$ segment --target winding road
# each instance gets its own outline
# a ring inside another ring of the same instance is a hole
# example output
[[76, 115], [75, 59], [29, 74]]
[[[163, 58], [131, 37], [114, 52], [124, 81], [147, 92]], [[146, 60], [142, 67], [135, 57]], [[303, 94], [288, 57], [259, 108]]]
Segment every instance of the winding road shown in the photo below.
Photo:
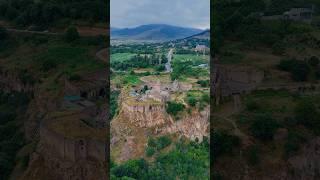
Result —
[[168, 62], [165, 64], [166, 72], [170, 72], [169, 73], [173, 71], [172, 68], [171, 64], [173, 52], [173, 51], [172, 47], [169, 51], [167, 56]]

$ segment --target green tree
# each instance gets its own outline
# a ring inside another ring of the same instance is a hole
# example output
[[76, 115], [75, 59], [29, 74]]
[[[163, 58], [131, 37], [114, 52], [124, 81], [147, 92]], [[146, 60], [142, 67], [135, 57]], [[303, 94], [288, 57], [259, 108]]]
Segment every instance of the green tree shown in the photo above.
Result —
[[278, 55], [283, 55], [285, 52], [285, 46], [282, 42], [279, 42], [275, 43], [272, 47], [272, 53]]
[[202, 101], [208, 104], [210, 103], [210, 98], [209, 94], [206, 93], [202, 95], [201, 98]]
[[260, 139], [265, 141], [267, 140], [271, 140], [273, 137], [275, 132], [278, 127], [278, 123], [274, 120], [270, 114], [259, 114], [254, 118], [253, 122], [250, 126], [250, 130], [253, 136]]
[[174, 115], [174, 116], [178, 114], [178, 112], [182, 111], [183, 109], [184, 111], [185, 106], [183, 104], [174, 102], [169, 102], [168, 101], [166, 110], [168, 114]]
[[234, 148], [239, 147], [240, 143], [240, 141], [239, 137], [232, 135], [231, 136], [228, 132], [219, 130], [215, 130], [212, 134], [212, 137], [213, 143], [209, 145], [211, 145], [211, 147], [213, 155], [213, 160], [215, 160], [219, 157], [225, 154], [230, 154], [232, 153]]
[[188, 104], [193, 107], [196, 106], [197, 102], [197, 99], [195, 97], [191, 96], [190, 95], [187, 99]]
[[146, 149], [146, 153], [145, 151], [147, 157], [150, 157], [154, 155], [155, 151], [156, 150], [152, 147], [147, 147]]
[[310, 69], [308, 65], [304, 62], [300, 61], [296, 63], [292, 69], [291, 74], [292, 72], [293, 79], [296, 81], [306, 81], [309, 73], [310, 73]]
[[68, 28], [65, 33], [65, 39], [69, 42], [71, 42], [77, 40], [80, 36], [76, 27], [72, 26]]
[[295, 109], [295, 117], [299, 123], [311, 129], [316, 133], [320, 133], [320, 124], [319, 113], [314, 103], [310, 100], [304, 100], [300, 102], [299, 102], [296, 108]]
[[158, 138], [157, 141], [157, 149], [160, 150], [170, 145], [171, 143], [171, 139], [169, 137], [165, 136], [162, 136]]
[[250, 165], [254, 166], [258, 164], [260, 162], [259, 149], [258, 145], [253, 145], [249, 146], [246, 153], [247, 159]]
[[315, 56], [312, 56], [308, 61], [308, 62], [311, 66], [315, 67], [319, 65], [319, 58]]

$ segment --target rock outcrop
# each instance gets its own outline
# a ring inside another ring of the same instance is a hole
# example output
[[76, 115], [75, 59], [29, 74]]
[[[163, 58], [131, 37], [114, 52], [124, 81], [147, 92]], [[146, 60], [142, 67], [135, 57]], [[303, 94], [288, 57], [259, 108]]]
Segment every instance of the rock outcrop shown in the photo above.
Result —
[[209, 109], [207, 109], [200, 113], [199, 112], [195, 112], [191, 115], [185, 117], [165, 127], [162, 131], [162, 133], [166, 134], [170, 134], [177, 133], [190, 139], [194, 141], [197, 140], [202, 143], [203, 137], [210, 135], [209, 134]]
[[130, 102], [126, 101], [122, 103], [122, 110], [121, 110], [124, 115], [130, 122], [139, 127], [148, 127], [148, 128], [157, 126], [161, 126], [165, 124], [168, 120], [168, 118], [165, 111], [165, 105], [160, 103], [140, 103], [130, 104]]

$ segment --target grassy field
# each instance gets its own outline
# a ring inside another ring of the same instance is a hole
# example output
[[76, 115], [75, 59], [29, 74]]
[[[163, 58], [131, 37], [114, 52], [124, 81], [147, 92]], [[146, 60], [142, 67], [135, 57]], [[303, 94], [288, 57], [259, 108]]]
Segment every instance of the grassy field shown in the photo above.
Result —
[[204, 64], [209, 62], [209, 56], [201, 56], [203, 55], [199, 56], [190, 54], [175, 54], [173, 57], [173, 61], [192, 61], [193, 63], [193, 65], [197, 65]]
[[136, 85], [140, 83], [141, 83], [140, 77], [136, 75], [126, 74], [118, 74], [114, 76], [112, 76], [111, 80], [111, 84], [113, 84], [117, 86], [121, 86], [122, 87], [126, 85]]
[[128, 60], [137, 54], [129, 53], [114, 53], [116, 54], [111, 54], [111, 62], [120, 62]]

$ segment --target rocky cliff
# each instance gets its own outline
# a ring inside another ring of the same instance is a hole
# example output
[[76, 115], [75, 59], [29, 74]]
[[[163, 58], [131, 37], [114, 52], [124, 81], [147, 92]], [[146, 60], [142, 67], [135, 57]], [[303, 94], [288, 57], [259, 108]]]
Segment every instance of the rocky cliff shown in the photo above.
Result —
[[177, 133], [190, 139], [194, 141], [197, 140], [200, 142], [202, 142], [204, 136], [209, 136], [209, 108], [208, 108], [201, 112], [193, 112], [191, 115], [187, 115], [181, 119], [165, 127], [162, 131], [163, 134], [170, 134]]
[[122, 112], [127, 119], [136, 126], [141, 127], [152, 127], [165, 125], [164, 124], [168, 121], [168, 117], [165, 111], [165, 106], [162, 104], [151, 104], [147, 103], [145, 104], [143, 103], [139, 104], [131, 105], [126, 102], [125, 101], [122, 105]]

